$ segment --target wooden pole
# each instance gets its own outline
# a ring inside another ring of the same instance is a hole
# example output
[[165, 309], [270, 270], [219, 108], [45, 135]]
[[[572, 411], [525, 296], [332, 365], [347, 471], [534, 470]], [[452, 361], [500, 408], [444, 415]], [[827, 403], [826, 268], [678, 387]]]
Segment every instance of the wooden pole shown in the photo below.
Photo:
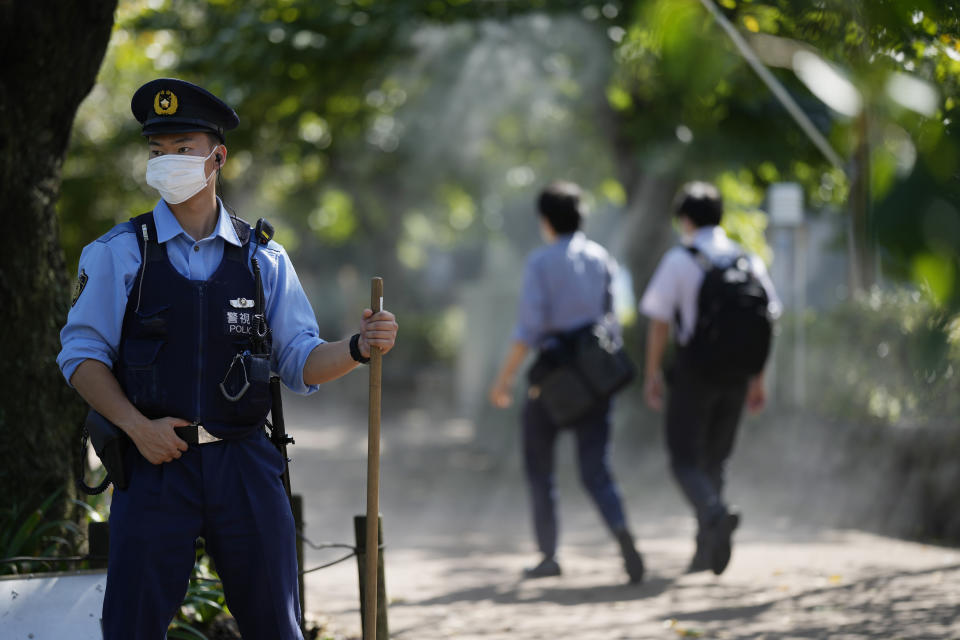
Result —
[[[364, 624], [365, 640], [376, 640], [376, 621], [378, 584], [377, 575], [378, 560], [379, 476], [379, 467], [382, 355], [378, 347], [370, 347], [369, 378], [368, 451], [366, 529], [366, 571]], [[375, 314], [383, 309], [383, 279], [375, 276], [371, 281], [371, 308]]]

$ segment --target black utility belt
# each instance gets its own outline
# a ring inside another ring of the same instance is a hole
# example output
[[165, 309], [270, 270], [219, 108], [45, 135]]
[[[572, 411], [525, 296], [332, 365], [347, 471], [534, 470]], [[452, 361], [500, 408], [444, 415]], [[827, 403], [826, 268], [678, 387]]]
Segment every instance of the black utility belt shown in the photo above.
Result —
[[248, 439], [264, 432], [264, 421], [254, 426], [240, 428], [232, 427], [221, 429], [222, 436], [216, 436], [204, 427], [203, 423], [195, 423], [188, 425], [174, 428], [176, 435], [190, 445], [200, 445], [213, 444], [226, 441], [240, 441]]
[[[90, 409], [82, 429], [82, 454], [80, 460], [85, 459], [88, 438], [107, 471], [107, 476], [98, 487], [88, 487], [83, 480], [83, 465], [78, 474], [77, 483], [81, 490], [89, 494], [101, 493], [112, 481], [119, 490], [127, 489], [129, 479], [129, 471], [124, 461], [126, 450], [131, 444], [129, 437], [95, 410]], [[196, 423], [174, 428], [176, 435], [190, 445], [201, 446], [231, 440], [242, 440], [252, 437], [257, 433], [264, 433], [264, 422], [247, 429], [228, 429], [229, 437], [221, 438], [210, 433], [202, 424]]]
[[176, 435], [183, 440], [189, 445], [200, 445], [211, 444], [224, 441], [223, 439], [216, 436], [207, 431], [202, 424], [192, 424], [175, 428]]

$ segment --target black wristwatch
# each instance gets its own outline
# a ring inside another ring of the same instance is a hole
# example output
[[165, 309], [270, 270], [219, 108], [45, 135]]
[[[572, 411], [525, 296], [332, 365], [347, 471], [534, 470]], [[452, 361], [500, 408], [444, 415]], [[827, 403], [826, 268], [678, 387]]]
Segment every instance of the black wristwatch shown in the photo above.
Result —
[[369, 363], [370, 359], [369, 357], [364, 357], [359, 348], [359, 344], [360, 334], [358, 333], [352, 336], [349, 343], [350, 356], [357, 362], [363, 364]]

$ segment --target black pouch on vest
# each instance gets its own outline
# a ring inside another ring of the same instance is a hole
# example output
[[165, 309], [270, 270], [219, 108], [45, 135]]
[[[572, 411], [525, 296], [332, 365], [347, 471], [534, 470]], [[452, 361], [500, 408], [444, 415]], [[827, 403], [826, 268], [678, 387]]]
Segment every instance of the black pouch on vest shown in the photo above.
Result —
[[250, 381], [253, 382], [269, 384], [270, 380], [270, 354], [245, 354], [244, 359], [244, 364], [247, 369]]
[[124, 466], [124, 457], [126, 450], [130, 443], [128, 437], [117, 427], [96, 411], [92, 409], [88, 413], [84, 425], [95, 451], [105, 468], [110, 479], [116, 488], [122, 490], [127, 488], [129, 481], [128, 469]]
[[270, 366], [270, 354], [254, 354], [246, 351], [235, 356], [229, 365], [226, 373], [219, 386], [221, 393], [225, 399], [231, 403], [252, 403], [256, 405], [269, 400]]

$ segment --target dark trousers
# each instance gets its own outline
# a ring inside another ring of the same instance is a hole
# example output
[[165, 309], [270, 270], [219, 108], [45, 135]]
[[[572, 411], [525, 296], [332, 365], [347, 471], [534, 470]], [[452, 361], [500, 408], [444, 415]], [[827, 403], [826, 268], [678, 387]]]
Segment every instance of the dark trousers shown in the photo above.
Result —
[[[548, 416], [539, 401], [528, 398], [523, 413], [523, 446], [525, 469], [531, 495], [534, 527], [538, 547], [544, 556], [553, 558], [556, 554], [558, 533], [554, 463], [555, 442], [561, 430]], [[565, 428], [574, 431], [577, 443], [577, 452], [581, 482], [593, 500], [609, 529], [614, 533], [627, 527], [619, 493], [611, 472], [609, 459], [610, 411], [609, 403], [605, 403], [577, 423]]]
[[294, 520], [280, 478], [283, 468], [282, 458], [260, 430], [247, 439], [191, 446], [179, 459], [158, 465], [149, 464], [132, 445], [125, 460], [132, 467], [129, 488], [113, 494], [110, 519], [110, 542], [108, 572], [103, 611], [104, 639], [109, 640], [160, 640], [166, 637], [167, 627], [182, 603], [194, 564], [194, 540], [202, 535], [222, 581], [227, 604], [237, 621], [244, 640], [301, 640]]
[[694, 509], [701, 528], [725, 514], [727, 509], [723, 499], [725, 467], [734, 445], [737, 429], [743, 410], [747, 386], [746, 379], [715, 381], [704, 379], [694, 367], [680, 359], [668, 374], [668, 393], [666, 413], [666, 440], [673, 474], [684, 494]]

